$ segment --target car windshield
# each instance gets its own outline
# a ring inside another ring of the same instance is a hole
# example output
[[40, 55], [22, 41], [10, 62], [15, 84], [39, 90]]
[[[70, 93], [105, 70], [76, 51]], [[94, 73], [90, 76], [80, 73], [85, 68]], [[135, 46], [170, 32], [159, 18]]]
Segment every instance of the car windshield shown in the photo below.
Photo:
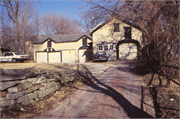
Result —
[[13, 53], [17, 55], [23, 55], [21, 53], [17, 52]]
[[105, 52], [98, 52], [97, 55], [105, 55]]

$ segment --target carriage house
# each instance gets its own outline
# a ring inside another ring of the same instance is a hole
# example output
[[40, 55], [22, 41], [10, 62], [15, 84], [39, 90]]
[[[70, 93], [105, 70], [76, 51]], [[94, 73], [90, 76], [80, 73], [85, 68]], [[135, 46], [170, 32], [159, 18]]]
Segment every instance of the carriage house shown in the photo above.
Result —
[[138, 51], [140, 50], [142, 38], [142, 33], [140, 28], [133, 24], [125, 20], [122, 21], [114, 18], [115, 19], [111, 19], [98, 26], [92, 30], [91, 35], [93, 39], [93, 53], [95, 53], [99, 51], [106, 51], [107, 55], [108, 53], [109, 59], [107, 60], [129, 60], [138, 59]]

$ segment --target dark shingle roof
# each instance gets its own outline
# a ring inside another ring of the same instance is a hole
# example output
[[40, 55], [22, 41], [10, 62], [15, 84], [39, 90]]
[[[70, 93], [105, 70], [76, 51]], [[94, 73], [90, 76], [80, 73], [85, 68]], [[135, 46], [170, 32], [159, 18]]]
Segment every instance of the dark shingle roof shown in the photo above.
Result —
[[92, 38], [89, 33], [80, 33], [78, 34], [73, 34], [59, 35], [42, 35], [36, 36], [38, 37], [34, 40], [33, 44], [40, 44], [44, 43], [47, 39], [51, 39], [52, 41], [56, 43], [67, 42], [76, 42], [77, 41], [84, 36], [85, 36], [90, 39], [92, 40]]
[[[113, 18], [109, 19], [101, 24], [102, 25], [97, 26], [95, 29], [94, 28], [90, 34], [92, 37], [92, 34], [102, 27], [109, 22], [114, 19], [114, 18]], [[132, 26], [133, 27], [141, 31], [141, 28], [138, 26], [132, 23], [125, 19], [119, 21], [123, 21], [121, 22], [125, 23]], [[117, 19], [119, 18], [115, 18], [115, 20], [116, 19]]]

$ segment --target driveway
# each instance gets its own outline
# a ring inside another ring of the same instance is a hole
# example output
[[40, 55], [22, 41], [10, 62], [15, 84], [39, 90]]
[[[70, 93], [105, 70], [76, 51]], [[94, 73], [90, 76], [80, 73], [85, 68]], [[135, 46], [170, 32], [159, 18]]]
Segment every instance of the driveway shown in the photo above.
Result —
[[141, 82], [140, 77], [130, 72], [129, 64], [125, 62], [117, 62], [111, 63], [89, 63], [83, 64], [92, 68], [87, 69], [90, 77], [84, 86], [80, 89], [74, 94], [65, 100], [61, 102], [59, 102], [57, 106], [52, 108], [40, 116], [39, 118], [150, 118], [154, 117], [155, 113], [153, 109], [146, 105], [145, 104], [143, 98], [141, 87]]

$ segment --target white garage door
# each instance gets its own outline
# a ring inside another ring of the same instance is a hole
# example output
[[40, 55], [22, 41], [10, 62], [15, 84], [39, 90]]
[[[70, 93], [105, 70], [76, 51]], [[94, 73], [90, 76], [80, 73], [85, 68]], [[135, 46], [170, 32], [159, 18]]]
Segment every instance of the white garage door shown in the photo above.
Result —
[[36, 52], [36, 62], [39, 63], [47, 63], [47, 52]]
[[66, 51], [62, 51], [62, 62], [65, 63], [75, 63], [75, 50], [64, 50]]
[[137, 46], [133, 43], [124, 43], [120, 45], [119, 46], [119, 59], [124, 59], [122, 60], [127, 59], [128, 60], [137, 59]]
[[61, 61], [61, 52], [49, 52], [49, 63], [60, 63]]
[[86, 54], [85, 56], [86, 49], [83, 49], [79, 50], [79, 63], [83, 63], [86, 62]]

